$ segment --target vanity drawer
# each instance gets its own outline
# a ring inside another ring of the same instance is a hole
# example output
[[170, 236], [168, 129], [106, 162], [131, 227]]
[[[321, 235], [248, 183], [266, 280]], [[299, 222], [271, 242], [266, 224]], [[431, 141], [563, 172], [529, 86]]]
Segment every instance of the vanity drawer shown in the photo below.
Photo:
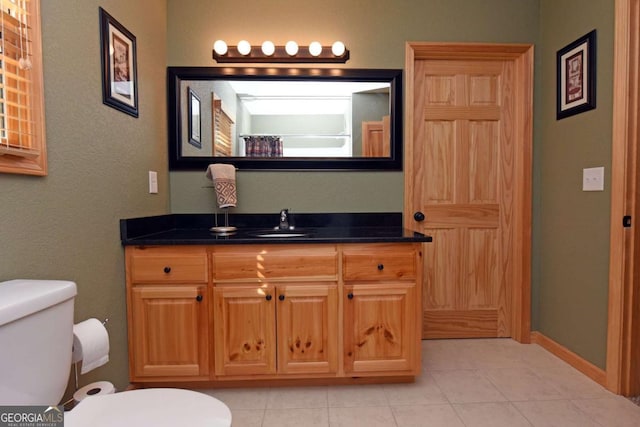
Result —
[[167, 247], [127, 247], [130, 278], [133, 283], [207, 283], [207, 255], [205, 247], [177, 246]]
[[377, 247], [373, 245], [354, 248], [345, 247], [343, 254], [343, 278], [345, 281], [368, 280], [407, 280], [416, 278], [416, 253], [413, 247], [405, 245], [381, 245]]
[[337, 280], [338, 262], [337, 249], [332, 245], [297, 245], [293, 248], [289, 248], [285, 245], [255, 246], [224, 248], [216, 248], [212, 257], [212, 268], [214, 281], [260, 281], [264, 279], [282, 279], [280, 280], [310, 278], [314, 280]]

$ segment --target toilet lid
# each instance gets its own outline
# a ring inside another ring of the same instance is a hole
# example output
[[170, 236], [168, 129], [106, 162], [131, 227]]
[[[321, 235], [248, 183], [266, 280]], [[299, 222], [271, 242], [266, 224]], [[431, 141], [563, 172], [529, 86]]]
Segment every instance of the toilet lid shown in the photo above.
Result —
[[109, 427], [134, 426], [173, 427], [177, 426], [210, 427], [230, 427], [232, 418], [230, 410], [224, 403], [206, 394], [189, 390], [165, 388], [152, 388], [128, 391], [113, 394], [85, 397], [71, 412], [65, 412], [64, 421], [66, 427]]

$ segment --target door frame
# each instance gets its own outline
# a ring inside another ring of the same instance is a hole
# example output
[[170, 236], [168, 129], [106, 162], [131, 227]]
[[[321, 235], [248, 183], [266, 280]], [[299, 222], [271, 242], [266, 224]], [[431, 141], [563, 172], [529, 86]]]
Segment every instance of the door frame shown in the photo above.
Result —
[[513, 124], [516, 131], [513, 136], [515, 149], [514, 164], [515, 169], [513, 227], [514, 237], [511, 252], [514, 269], [511, 283], [515, 284], [512, 290], [512, 311], [511, 324], [512, 338], [521, 343], [529, 343], [531, 328], [531, 249], [532, 197], [533, 97], [533, 45], [525, 44], [448, 43], [432, 42], [407, 42], [405, 48], [405, 134], [404, 167], [404, 209], [405, 227], [414, 228], [409, 219], [413, 214], [413, 160], [414, 82], [415, 60], [489, 60], [512, 61], [514, 65], [514, 76], [517, 83], [514, 87], [514, 98], [519, 100], [514, 106]]
[[[640, 0], [615, 0], [614, 79], [611, 184], [611, 207], [608, 316], [606, 371], [606, 386], [612, 392], [628, 396], [640, 394], [640, 295], [640, 263], [637, 252], [640, 248], [640, 228], [634, 225], [640, 219], [639, 176], [640, 161], [640, 119], [638, 115], [640, 104]], [[622, 227], [622, 217], [630, 214], [633, 222], [630, 228]]]

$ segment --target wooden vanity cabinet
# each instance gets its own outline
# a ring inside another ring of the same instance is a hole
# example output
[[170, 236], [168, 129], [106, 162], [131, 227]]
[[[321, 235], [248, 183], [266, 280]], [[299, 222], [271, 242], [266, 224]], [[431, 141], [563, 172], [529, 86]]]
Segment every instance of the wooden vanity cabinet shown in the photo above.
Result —
[[347, 245], [343, 251], [344, 354], [344, 367], [346, 375], [379, 375], [384, 373], [402, 375], [418, 375], [420, 368], [420, 341], [419, 318], [420, 308], [419, 287], [421, 270], [419, 266], [421, 255], [418, 246], [402, 244]]
[[359, 377], [389, 377], [410, 378], [420, 373], [420, 284], [422, 272], [421, 243], [394, 243], [292, 244], [179, 246], [127, 246], [126, 250], [130, 376], [132, 383], [177, 383], [257, 380], [318, 379], [350, 381]]
[[338, 363], [338, 312], [337, 251], [334, 245], [279, 245], [267, 247], [239, 246], [216, 249], [213, 253], [214, 332], [215, 374], [221, 377], [231, 377], [253, 375], [336, 375]]
[[169, 246], [165, 247], [126, 247], [127, 273], [128, 316], [130, 377], [132, 382], [166, 378], [188, 381], [209, 379], [209, 299], [207, 289], [207, 256], [205, 247], [186, 247]]

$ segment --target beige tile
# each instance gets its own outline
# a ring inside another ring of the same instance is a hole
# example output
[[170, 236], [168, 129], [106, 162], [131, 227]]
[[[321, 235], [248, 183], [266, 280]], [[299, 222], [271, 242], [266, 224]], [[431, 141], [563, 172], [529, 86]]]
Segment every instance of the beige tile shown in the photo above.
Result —
[[640, 426], [640, 407], [634, 404], [626, 398], [619, 396], [614, 396], [608, 398], [572, 400], [572, 403], [593, 420], [607, 427], [635, 427]]
[[495, 402], [503, 401], [507, 400], [494, 385], [477, 370], [457, 370], [453, 371], [438, 371], [431, 373], [439, 387], [451, 403]]
[[544, 379], [553, 385], [557, 389], [567, 398], [571, 399], [584, 398], [606, 398], [614, 396], [613, 394], [597, 383], [572, 367], [566, 366], [535, 370], [536, 375]]
[[389, 405], [422, 405], [444, 403], [449, 403], [446, 397], [438, 386], [436, 382], [431, 374], [425, 373], [419, 377], [415, 383], [403, 384], [386, 384], [382, 387]]
[[463, 421], [466, 427], [531, 427], [531, 425], [523, 415], [509, 402], [490, 402], [488, 403], [476, 403], [454, 404], [453, 406], [459, 416]]
[[262, 426], [263, 427], [329, 427], [328, 408], [309, 408], [297, 409], [266, 409]]
[[[569, 400], [554, 400], [552, 401], [539, 401], [513, 402], [514, 406], [536, 427], [556, 426], [561, 427], [597, 427], [600, 425], [593, 421]], [[604, 425], [609, 426], [609, 424]]]
[[530, 368], [508, 368], [506, 369], [491, 369], [483, 372], [486, 376], [507, 399], [511, 401], [534, 400], [545, 400], [562, 399], [565, 397], [553, 384], [537, 375]]
[[[397, 426], [390, 408], [386, 406], [381, 407], [343, 408], [329, 408], [329, 419], [331, 427], [393, 427]], [[307, 427], [303, 424], [299, 425]]]
[[383, 406], [388, 406], [388, 401], [384, 392], [382, 385], [356, 385], [352, 386], [348, 385], [346, 386], [330, 386], [328, 389], [328, 405], [331, 407], [360, 407]]
[[422, 427], [426, 426], [433, 427], [465, 427], [451, 405], [447, 404], [439, 404], [437, 405], [424, 405], [402, 406], [392, 407], [393, 415], [394, 416], [398, 427]]
[[447, 370], [472, 369], [474, 366], [468, 355], [469, 351], [468, 346], [463, 340], [424, 340], [422, 343], [422, 364], [428, 371], [437, 370]]
[[267, 404], [267, 409], [302, 408], [325, 408], [328, 406], [327, 401], [327, 387], [288, 387], [284, 388], [271, 388], [268, 393]]
[[202, 390], [197, 390], [214, 397], [226, 404], [232, 411], [235, 409], [265, 409], [269, 390], [268, 388], [246, 389], [224, 389]]
[[265, 410], [243, 410], [237, 409], [232, 411], [232, 427], [261, 427], [263, 422], [264, 414]]

